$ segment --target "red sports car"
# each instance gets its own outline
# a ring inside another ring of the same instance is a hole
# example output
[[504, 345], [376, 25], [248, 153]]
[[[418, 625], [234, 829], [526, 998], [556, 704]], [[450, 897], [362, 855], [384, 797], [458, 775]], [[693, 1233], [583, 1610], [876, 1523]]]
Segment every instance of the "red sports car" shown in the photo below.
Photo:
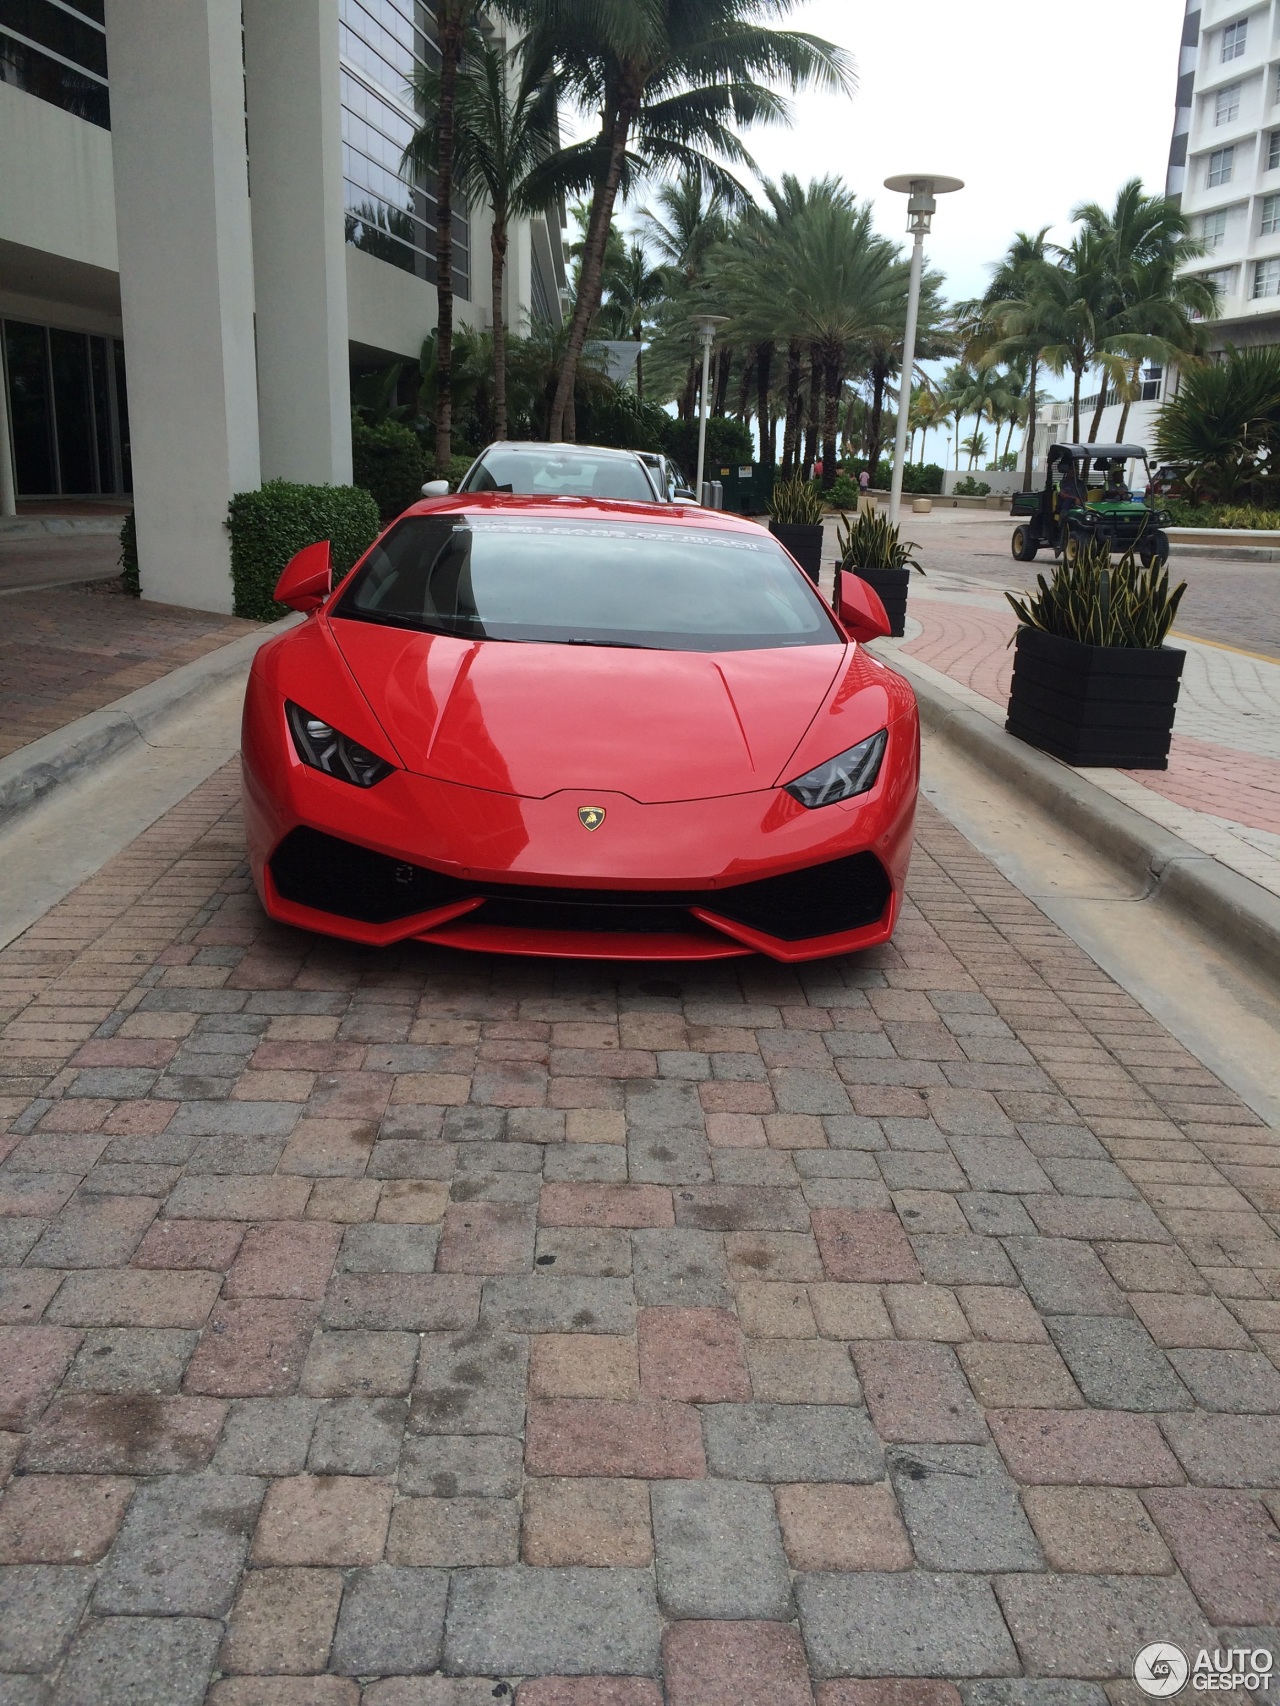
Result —
[[895, 929], [908, 863], [918, 779], [918, 717], [912, 689], [857, 642], [887, 631], [882, 605], [862, 580], [844, 575], [836, 614], [767, 530], [743, 519], [692, 507], [463, 493], [418, 504], [395, 522], [334, 591], [327, 543], [306, 548], [284, 571], [276, 596], [310, 617], [257, 652], [247, 690], [243, 726], [244, 802], [253, 878], [268, 914], [296, 926], [379, 946], [409, 938], [461, 948], [533, 955], [644, 960], [711, 959], [760, 952], [784, 962], [818, 959], [885, 942]]

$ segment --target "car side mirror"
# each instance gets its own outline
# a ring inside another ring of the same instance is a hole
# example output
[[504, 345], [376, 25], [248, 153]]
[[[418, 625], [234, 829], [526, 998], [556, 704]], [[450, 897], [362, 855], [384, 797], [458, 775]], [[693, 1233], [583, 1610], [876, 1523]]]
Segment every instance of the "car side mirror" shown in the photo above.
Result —
[[297, 611], [308, 612], [320, 607], [333, 589], [331, 542], [326, 540], [304, 547], [289, 560], [275, 587], [274, 600]]
[[450, 492], [449, 482], [445, 480], [432, 480], [423, 484], [421, 488], [422, 497], [431, 498], [447, 496]]
[[837, 613], [846, 630], [859, 642], [892, 635], [892, 626], [879, 595], [864, 579], [847, 570], [841, 570], [839, 581]]

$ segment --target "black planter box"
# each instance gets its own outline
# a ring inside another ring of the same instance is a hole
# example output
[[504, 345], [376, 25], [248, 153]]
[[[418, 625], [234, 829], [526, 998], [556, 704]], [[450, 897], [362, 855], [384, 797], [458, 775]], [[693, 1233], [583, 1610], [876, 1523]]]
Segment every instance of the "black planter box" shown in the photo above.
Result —
[[855, 568], [851, 571], [873, 588], [881, 599], [891, 626], [891, 634], [899, 637], [904, 634], [907, 599], [911, 571], [905, 568], [896, 569]]
[[770, 520], [769, 530], [797, 561], [816, 586], [818, 584], [824, 531], [821, 523], [796, 525], [779, 523]]
[[1133, 769], [1166, 769], [1185, 651], [1169, 646], [1151, 649], [1091, 646], [1023, 626], [1018, 629], [1006, 729], [1015, 736], [1071, 765]]

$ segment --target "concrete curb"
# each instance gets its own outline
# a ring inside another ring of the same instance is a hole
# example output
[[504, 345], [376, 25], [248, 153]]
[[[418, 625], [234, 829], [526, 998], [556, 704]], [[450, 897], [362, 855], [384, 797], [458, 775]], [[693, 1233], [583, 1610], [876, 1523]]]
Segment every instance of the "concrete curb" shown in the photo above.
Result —
[[910, 682], [916, 693], [923, 727], [948, 742], [1067, 823], [1142, 887], [1144, 899], [1158, 896], [1231, 945], [1257, 969], [1280, 981], [1280, 898], [1149, 819], [1056, 760], [1012, 736], [980, 712], [970, 708], [916, 672], [897, 655], [882, 659]]
[[79, 773], [146, 738], [165, 720], [205, 692], [246, 671], [259, 647], [303, 618], [292, 615], [231, 642], [133, 692], [0, 759], [0, 829], [57, 788], [73, 780]]

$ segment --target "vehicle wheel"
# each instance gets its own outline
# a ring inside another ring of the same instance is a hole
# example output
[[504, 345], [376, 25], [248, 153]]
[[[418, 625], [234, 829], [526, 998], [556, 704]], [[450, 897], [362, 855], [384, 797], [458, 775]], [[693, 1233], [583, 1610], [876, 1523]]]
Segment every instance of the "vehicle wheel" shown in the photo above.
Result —
[[1139, 548], [1139, 557], [1143, 567], [1148, 568], [1155, 564], [1161, 567], [1167, 565], [1169, 554], [1169, 542], [1166, 534], [1162, 530], [1153, 536], [1150, 542]]
[[1085, 542], [1081, 534], [1074, 530], [1070, 530], [1064, 543], [1063, 552], [1064, 559], [1068, 566], [1073, 566], [1077, 563]]
[[1012, 554], [1016, 560], [1025, 562], [1033, 560], [1037, 553], [1039, 541], [1026, 525], [1020, 525], [1014, 528], [1011, 544]]

